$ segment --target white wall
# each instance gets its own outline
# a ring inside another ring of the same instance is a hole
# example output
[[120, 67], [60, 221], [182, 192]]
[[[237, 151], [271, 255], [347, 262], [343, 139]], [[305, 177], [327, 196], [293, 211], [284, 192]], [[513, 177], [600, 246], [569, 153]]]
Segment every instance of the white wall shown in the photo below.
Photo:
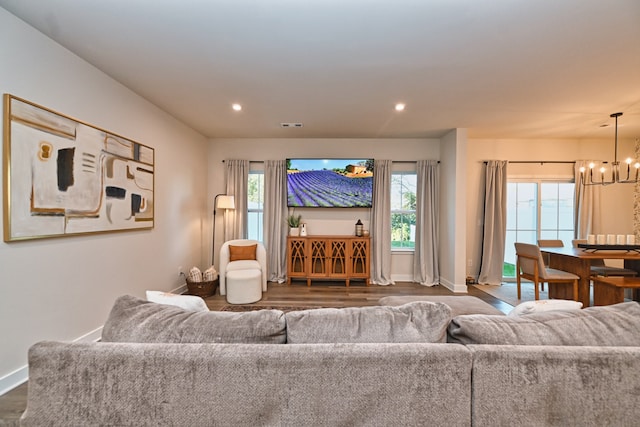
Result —
[[467, 129], [457, 129], [450, 132], [442, 138], [441, 146], [440, 195], [440, 257], [440, 268], [441, 284], [455, 292], [466, 292], [464, 263], [466, 248], [466, 217], [465, 213], [467, 208], [466, 170], [464, 166], [466, 161], [467, 139]]
[[202, 221], [206, 219], [206, 200], [207, 140], [96, 69], [0, 8], [0, 91], [20, 97], [67, 115], [132, 139], [155, 148], [155, 228], [151, 230], [6, 243], [0, 244], [0, 394], [26, 379], [27, 348], [39, 340], [96, 339], [114, 301], [119, 295], [128, 294], [143, 297], [146, 289], [172, 290], [183, 285], [177, 273], [179, 266], [203, 265]]
[[[467, 274], [478, 277], [482, 237], [483, 190], [484, 174], [483, 160], [529, 161], [534, 160], [559, 161], [570, 161], [592, 159], [613, 161], [614, 139], [599, 138], [601, 139], [576, 140], [502, 139], [498, 140], [478, 139], [469, 139], [466, 164], [467, 218], [467, 241], [466, 246], [467, 260], [471, 260], [472, 266], [467, 268]], [[594, 225], [596, 233], [607, 234], [633, 234], [633, 198], [634, 184], [617, 184], [601, 188], [600, 219]], [[619, 140], [619, 160], [634, 154], [634, 143], [630, 140]], [[548, 169], [556, 169], [547, 175], [552, 176], [561, 168], [573, 168], [571, 166], [544, 165]], [[522, 177], [526, 176], [526, 172], [522, 172]], [[560, 172], [566, 174], [565, 169]]]
[[[316, 158], [363, 158], [386, 159], [398, 162], [405, 161], [415, 161], [421, 159], [440, 159], [440, 140], [436, 139], [214, 139], [210, 141], [209, 162], [209, 194], [225, 193], [225, 166], [222, 159], [243, 159], [261, 161], [299, 157]], [[370, 221], [370, 209], [308, 209], [295, 209], [309, 226], [309, 234], [353, 234], [356, 220], [360, 218], [368, 229]], [[394, 280], [411, 280], [413, 276], [413, 254], [397, 254], [392, 255], [392, 276]], [[216, 229], [216, 249], [222, 244], [221, 220]], [[209, 212], [213, 211], [213, 199], [209, 198]], [[407, 166], [398, 164], [393, 169]]]

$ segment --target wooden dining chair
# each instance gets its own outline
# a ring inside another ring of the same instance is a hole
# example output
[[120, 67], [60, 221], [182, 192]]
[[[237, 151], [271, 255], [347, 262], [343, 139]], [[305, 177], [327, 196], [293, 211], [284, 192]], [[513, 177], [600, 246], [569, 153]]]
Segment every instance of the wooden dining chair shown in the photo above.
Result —
[[[539, 248], [548, 247], [564, 247], [564, 242], [559, 239], [539, 239], [537, 240]], [[549, 266], [550, 259], [548, 254], [543, 254], [543, 258], [544, 260], [545, 266]], [[540, 289], [544, 292], [544, 283], [540, 283]]]
[[537, 240], [539, 248], [540, 247], [564, 247], [564, 243], [563, 240], [557, 239], [539, 239]]
[[[630, 269], [618, 267], [608, 266], [603, 259], [592, 259], [590, 263], [590, 276], [602, 276], [607, 277], [611, 276], [634, 277], [638, 275], [637, 271]], [[587, 239], [574, 239], [572, 241], [573, 247], [578, 247], [577, 245], [581, 243], [587, 244]]]
[[558, 284], [565, 284], [572, 285], [573, 289], [573, 300], [578, 301], [578, 284], [579, 276], [565, 271], [550, 268], [546, 267], [539, 246], [531, 244], [515, 242], [515, 247], [517, 259], [516, 264], [517, 294], [518, 299], [521, 300], [521, 279], [523, 278], [534, 282], [535, 300], [539, 300], [539, 283]]

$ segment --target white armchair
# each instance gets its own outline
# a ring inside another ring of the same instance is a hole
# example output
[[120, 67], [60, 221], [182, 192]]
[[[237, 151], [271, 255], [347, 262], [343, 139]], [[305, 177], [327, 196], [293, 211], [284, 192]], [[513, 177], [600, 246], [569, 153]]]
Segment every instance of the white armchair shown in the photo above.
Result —
[[[226, 280], [227, 273], [231, 271], [248, 270], [260, 270], [261, 276], [262, 292], [267, 292], [267, 264], [266, 251], [262, 243], [255, 240], [241, 239], [227, 241], [223, 244], [220, 251], [219, 266], [219, 277], [220, 295], [226, 295], [227, 291]], [[256, 245], [255, 259], [242, 259], [231, 261], [231, 255], [232, 249], [237, 252], [236, 248], [230, 248], [230, 246], [236, 247], [243, 246]]]

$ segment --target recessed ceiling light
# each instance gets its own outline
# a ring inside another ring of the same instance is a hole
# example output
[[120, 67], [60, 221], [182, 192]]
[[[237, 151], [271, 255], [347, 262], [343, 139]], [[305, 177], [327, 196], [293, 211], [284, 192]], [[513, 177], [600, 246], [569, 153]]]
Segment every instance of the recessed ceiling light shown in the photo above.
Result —
[[235, 103], [233, 104], [232, 105], [232, 109], [235, 111], [240, 111], [242, 110], [242, 106], [240, 104], [236, 103]]
[[395, 106], [395, 110], [398, 111], [403, 111], [405, 108], [405, 104], [403, 103], [397, 103]]

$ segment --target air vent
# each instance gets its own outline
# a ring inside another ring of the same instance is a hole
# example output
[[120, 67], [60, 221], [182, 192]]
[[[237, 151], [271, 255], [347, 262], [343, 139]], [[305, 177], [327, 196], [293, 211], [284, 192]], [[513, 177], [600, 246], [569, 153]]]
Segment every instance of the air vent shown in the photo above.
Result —
[[302, 128], [304, 124], [300, 123], [282, 123], [279, 125], [283, 128]]

